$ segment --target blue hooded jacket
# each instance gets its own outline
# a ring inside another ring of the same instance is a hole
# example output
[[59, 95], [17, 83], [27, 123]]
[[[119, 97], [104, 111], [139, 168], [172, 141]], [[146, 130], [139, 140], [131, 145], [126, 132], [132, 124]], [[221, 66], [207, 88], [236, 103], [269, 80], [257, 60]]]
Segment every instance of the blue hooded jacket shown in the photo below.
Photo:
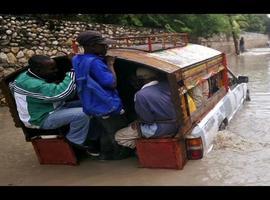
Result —
[[83, 110], [86, 114], [96, 116], [101, 116], [119, 114], [123, 106], [120, 98], [117, 91], [113, 86], [116, 81], [112, 73], [108, 67], [105, 61], [102, 57], [97, 56], [93, 54], [79, 54], [74, 56], [72, 60], [72, 64], [74, 69], [77, 87], [77, 92], [80, 99], [82, 103]]

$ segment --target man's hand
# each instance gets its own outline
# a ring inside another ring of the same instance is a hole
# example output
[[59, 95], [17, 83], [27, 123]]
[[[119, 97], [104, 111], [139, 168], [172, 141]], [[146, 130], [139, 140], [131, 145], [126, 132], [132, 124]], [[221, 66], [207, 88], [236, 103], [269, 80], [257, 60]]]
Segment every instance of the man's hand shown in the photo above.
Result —
[[112, 67], [115, 61], [115, 57], [111, 56], [106, 56], [105, 58], [108, 66], [111, 67]]
[[108, 68], [110, 69], [113, 74], [113, 75], [115, 78], [115, 83], [113, 87], [114, 89], [116, 86], [116, 82], [117, 84], [116, 78], [117, 80], [116, 74], [114, 69], [114, 65], [113, 67], [115, 61], [115, 57], [111, 56], [107, 56], [105, 57], [107, 64]]

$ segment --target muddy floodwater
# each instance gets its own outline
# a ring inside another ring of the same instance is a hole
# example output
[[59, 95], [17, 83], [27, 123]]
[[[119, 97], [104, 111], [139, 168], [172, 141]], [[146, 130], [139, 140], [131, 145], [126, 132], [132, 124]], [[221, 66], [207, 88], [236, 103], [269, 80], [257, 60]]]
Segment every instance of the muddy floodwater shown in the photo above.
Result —
[[81, 161], [79, 166], [68, 166], [40, 165], [35, 155], [33, 148], [30, 143], [25, 142], [22, 131], [19, 129], [15, 128], [7, 108], [0, 108], [0, 144], [1, 148], [0, 155], [0, 185], [93, 185], [126, 185], [133, 186], [164, 185], [168, 186], [173, 185], [205, 186], [220, 185], [238, 185], [242, 186], [249, 185], [270, 185], [270, 173], [268, 173], [270, 166], [270, 48], [262, 48], [258, 49], [251, 49], [239, 56], [228, 56], [228, 62], [231, 69], [235, 73], [249, 76], [249, 86], [251, 101], [245, 103], [237, 113], [224, 131], [219, 132], [214, 142], [213, 150], [202, 159], [194, 161], [188, 161], [183, 170], [149, 169], [139, 168], [137, 159], [133, 158], [117, 161], [105, 161], [107, 162], [94, 161], [87, 158]]
[[270, 174], [267, 173], [270, 166], [270, 81], [270, 48], [259, 48], [257, 49], [251, 49], [239, 56], [228, 56], [228, 62], [230, 67], [235, 73], [249, 76], [249, 86], [251, 101], [245, 103], [238, 113], [235, 116], [227, 128], [223, 131], [219, 133], [216, 139], [213, 151], [209, 153], [203, 161], [202, 165], [207, 168], [207, 176], [210, 180], [211, 184], [215, 182], [224, 185], [270, 185]]

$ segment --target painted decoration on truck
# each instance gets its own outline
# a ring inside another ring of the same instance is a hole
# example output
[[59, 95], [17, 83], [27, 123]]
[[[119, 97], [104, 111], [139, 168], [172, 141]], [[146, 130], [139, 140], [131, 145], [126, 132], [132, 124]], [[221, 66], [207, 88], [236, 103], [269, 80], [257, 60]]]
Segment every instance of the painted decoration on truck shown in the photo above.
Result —
[[183, 68], [194, 64], [211, 58], [218, 55], [221, 55], [221, 52], [211, 48], [206, 47], [201, 45], [193, 44], [188, 44], [187, 46], [183, 47], [170, 49], [147, 54], [147, 56], [156, 58], [157, 59], [173, 64], [179, 67], [179, 68]]
[[229, 90], [228, 92], [215, 106], [193, 129], [191, 133], [191, 135], [192, 135], [196, 137], [201, 136], [202, 138], [204, 149], [204, 155], [205, 155], [212, 150], [213, 144], [214, 139], [218, 133], [219, 126], [225, 118], [229, 121], [231, 121], [231, 120], [235, 114], [241, 107], [246, 98], [247, 94], [247, 85], [246, 83], [242, 83], [238, 85], [232, 90]]
[[212, 76], [218, 73], [225, 68], [223, 65], [218, 65], [211, 68], [206, 71], [206, 70], [201, 72], [201, 73], [194, 74], [193, 76], [184, 76], [183, 74], [184, 80], [184, 85], [189, 89], [193, 88], [194, 87], [201, 82], [204, 81], [208, 79]]

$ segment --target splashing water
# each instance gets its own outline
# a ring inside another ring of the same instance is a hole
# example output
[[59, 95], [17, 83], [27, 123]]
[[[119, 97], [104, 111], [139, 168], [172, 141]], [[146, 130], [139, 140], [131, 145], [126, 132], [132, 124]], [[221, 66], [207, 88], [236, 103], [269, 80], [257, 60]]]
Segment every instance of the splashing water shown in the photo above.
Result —
[[253, 140], [251, 140], [236, 134], [227, 130], [223, 130], [218, 133], [216, 138], [214, 140], [213, 145], [214, 143], [213, 150], [224, 150], [229, 149], [234, 151], [243, 152], [251, 152], [263, 150], [266, 146], [270, 147], [270, 145], [269, 143], [257, 142]]

